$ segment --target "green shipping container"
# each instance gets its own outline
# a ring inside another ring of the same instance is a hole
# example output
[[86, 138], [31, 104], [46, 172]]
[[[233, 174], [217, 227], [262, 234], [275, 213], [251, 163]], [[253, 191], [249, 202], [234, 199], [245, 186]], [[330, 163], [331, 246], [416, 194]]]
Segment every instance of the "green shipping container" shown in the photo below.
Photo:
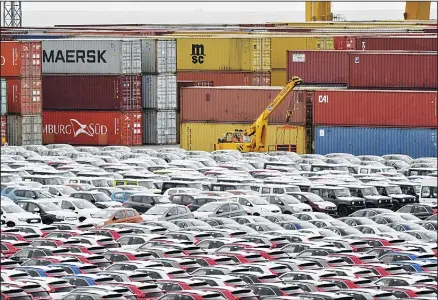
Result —
[[7, 84], [6, 79], [3, 79], [2, 77], [0, 85], [1, 91], [0, 90], [1, 104], [1, 115], [6, 115], [7, 113]]

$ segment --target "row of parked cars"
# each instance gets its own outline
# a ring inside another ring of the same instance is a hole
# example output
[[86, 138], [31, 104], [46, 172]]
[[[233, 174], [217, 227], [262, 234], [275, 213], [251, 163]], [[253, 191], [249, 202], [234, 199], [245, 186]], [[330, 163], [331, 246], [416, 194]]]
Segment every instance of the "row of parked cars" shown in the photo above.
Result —
[[69, 300], [122, 299], [201, 300], [231, 299], [388, 300], [414, 298], [418, 300], [437, 298], [437, 209], [436, 158], [413, 159], [405, 155], [364, 156], [336, 153], [324, 156], [311, 154], [301, 155], [292, 152], [242, 153], [235, 151], [187, 151], [177, 148], [150, 149], [115, 146], [99, 148], [56, 144], [1, 148], [1, 299], [64, 299]]

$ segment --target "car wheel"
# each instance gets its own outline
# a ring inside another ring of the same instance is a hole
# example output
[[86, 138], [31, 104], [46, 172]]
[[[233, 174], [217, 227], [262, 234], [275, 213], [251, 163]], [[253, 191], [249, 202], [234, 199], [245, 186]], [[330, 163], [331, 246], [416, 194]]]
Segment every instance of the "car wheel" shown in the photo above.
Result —
[[257, 213], [253, 213], [253, 216], [260, 216], [260, 214], [256, 212]]
[[15, 225], [15, 223], [11, 221], [9, 221], [6, 223], [7, 227], [14, 227]]
[[338, 215], [341, 217], [345, 217], [349, 215], [347, 206], [345, 205], [339, 205], [337, 211], [338, 211]]

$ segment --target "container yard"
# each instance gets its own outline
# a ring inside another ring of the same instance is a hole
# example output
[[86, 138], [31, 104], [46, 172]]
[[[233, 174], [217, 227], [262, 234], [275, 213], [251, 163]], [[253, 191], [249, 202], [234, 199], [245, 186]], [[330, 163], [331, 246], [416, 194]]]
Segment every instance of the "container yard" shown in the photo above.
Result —
[[[99, 2], [74, 3], [75, 10], [54, 1], [46, 19], [36, 18], [47, 26], [33, 24], [30, 3], [3, 1], [0, 71], [1, 129], [1, 300], [88, 300], [103, 299], [126, 300], [429, 300], [437, 298], [438, 234], [437, 79], [438, 23], [434, 17], [436, 2], [406, 2], [397, 19], [377, 20], [368, 13], [392, 11], [401, 3], [393, 2], [389, 11], [378, 1], [362, 10], [366, 3], [298, 2], [248, 3], [232, 11], [234, 3], [187, 3], [168, 2], [161, 12], [156, 2]], [[62, 23], [51, 21], [55, 11]], [[363, 20], [350, 21], [353, 12]], [[350, 6], [350, 14], [337, 8]], [[239, 22], [226, 21], [237, 14]], [[219, 17], [211, 18], [214, 6]], [[154, 23], [153, 15], [165, 21]], [[306, 21], [295, 21], [300, 13]], [[281, 13], [289, 17], [272, 18]], [[189, 23], [179, 22], [193, 16]]]

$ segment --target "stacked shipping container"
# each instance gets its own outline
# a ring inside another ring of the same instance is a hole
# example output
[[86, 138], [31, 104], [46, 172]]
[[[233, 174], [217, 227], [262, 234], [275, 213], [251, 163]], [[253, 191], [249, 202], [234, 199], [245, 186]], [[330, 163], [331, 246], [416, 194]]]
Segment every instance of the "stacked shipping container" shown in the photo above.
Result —
[[43, 52], [43, 93], [47, 94], [43, 107], [43, 143], [68, 143], [76, 145], [142, 145], [142, 114], [141, 45], [139, 40], [121, 39], [89, 39], [85, 40], [46, 40], [42, 42]]
[[145, 144], [175, 144], [178, 142], [177, 135], [177, 105], [177, 79], [176, 75], [177, 67], [177, 47], [175, 39], [142, 39], [142, 83], [143, 87], [142, 91], [143, 97], [142, 105], [143, 109], [143, 140]]
[[381, 155], [387, 153], [404, 153], [414, 157], [425, 156], [436, 156], [436, 135], [437, 117], [436, 113], [437, 97], [437, 70], [428, 66], [437, 65], [437, 53], [396, 51], [388, 52], [372, 51], [288, 51], [288, 78], [298, 73], [310, 84], [346, 84], [350, 89], [342, 91], [332, 91], [322, 90], [309, 93], [307, 98], [312, 104], [314, 151], [319, 154], [326, 154], [332, 152], [346, 152], [356, 154], [370, 154]]
[[35, 42], [15, 41], [13, 42], [1, 42], [1, 77], [2, 75], [1, 90], [2, 94], [1, 123], [2, 145], [6, 142], [11, 145], [19, 145], [42, 144], [41, 125], [41, 105], [42, 101], [41, 82], [41, 42]]

